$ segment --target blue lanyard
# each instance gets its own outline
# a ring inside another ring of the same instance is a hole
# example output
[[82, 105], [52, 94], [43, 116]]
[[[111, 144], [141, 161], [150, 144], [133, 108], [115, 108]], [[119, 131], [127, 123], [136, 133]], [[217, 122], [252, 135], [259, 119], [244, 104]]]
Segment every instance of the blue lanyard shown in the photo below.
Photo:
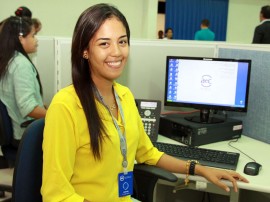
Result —
[[[108, 106], [106, 105], [102, 96], [96, 87], [95, 89], [94, 87], [95, 95], [96, 93], [97, 97], [101, 102], [107, 109], [111, 116], [118, 133], [120, 141], [120, 147], [121, 153], [123, 157], [122, 166], [124, 170], [125, 175], [127, 172], [128, 161], [127, 160], [127, 147], [125, 135], [125, 129], [124, 130], [124, 135], [122, 132], [118, 124], [116, 119], [115, 118], [112, 114]], [[121, 103], [118, 95], [114, 89], [113, 87], [113, 89], [116, 100], [120, 113], [120, 114], [124, 127], [125, 128], [125, 122], [124, 115]]]

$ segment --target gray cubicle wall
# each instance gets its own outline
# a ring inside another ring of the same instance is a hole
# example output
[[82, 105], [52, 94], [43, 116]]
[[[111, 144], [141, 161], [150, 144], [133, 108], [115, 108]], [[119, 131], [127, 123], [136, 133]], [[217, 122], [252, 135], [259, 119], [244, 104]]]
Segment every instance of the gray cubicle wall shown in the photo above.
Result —
[[38, 37], [38, 48], [36, 53], [30, 56], [37, 69], [40, 75], [41, 82], [43, 87], [43, 97], [44, 103], [48, 106], [50, 103], [56, 91], [56, 80], [57, 70], [55, 66], [55, 57], [56, 59], [55, 50], [55, 44], [54, 37]]
[[57, 91], [71, 84], [72, 83], [71, 72], [71, 38], [55, 38], [55, 44], [56, 60], [57, 76]]
[[250, 59], [252, 60], [250, 85], [249, 92], [248, 113], [230, 113], [230, 115], [239, 119], [243, 120], [243, 133], [246, 135], [264, 142], [270, 143], [270, 104], [270, 48], [266, 46], [255, 46], [251, 45], [248, 47], [239, 47], [233, 46], [223, 47], [219, 47], [218, 57], [223, 58], [229, 58]]
[[122, 77], [119, 81], [130, 88], [136, 98], [145, 99], [155, 99], [160, 100], [163, 102], [164, 98], [165, 80], [166, 60], [166, 56], [195, 56], [210, 57], [214, 57], [216, 53], [216, 43], [203, 43], [191, 41], [162, 40], [131, 40], [130, 50], [130, 54], [128, 64]]

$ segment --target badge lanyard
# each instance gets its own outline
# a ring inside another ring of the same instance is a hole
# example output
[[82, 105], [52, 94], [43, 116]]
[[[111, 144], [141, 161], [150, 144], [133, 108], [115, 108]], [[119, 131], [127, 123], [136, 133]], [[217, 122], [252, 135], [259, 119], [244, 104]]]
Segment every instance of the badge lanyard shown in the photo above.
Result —
[[[113, 121], [118, 133], [120, 141], [120, 149], [123, 157], [122, 166], [124, 170], [125, 175], [127, 172], [128, 161], [127, 160], [127, 147], [125, 135], [125, 130], [123, 135], [122, 131], [117, 123], [117, 121], [115, 118], [112, 114], [108, 106], [106, 105], [102, 96], [98, 90], [97, 88], [94, 88], [95, 93], [102, 104], [106, 107], [110, 114], [113, 120]], [[125, 126], [125, 122], [124, 115], [120, 100], [118, 95], [113, 88], [113, 90], [116, 100], [120, 113], [121, 118], [123, 122], [124, 128]]]

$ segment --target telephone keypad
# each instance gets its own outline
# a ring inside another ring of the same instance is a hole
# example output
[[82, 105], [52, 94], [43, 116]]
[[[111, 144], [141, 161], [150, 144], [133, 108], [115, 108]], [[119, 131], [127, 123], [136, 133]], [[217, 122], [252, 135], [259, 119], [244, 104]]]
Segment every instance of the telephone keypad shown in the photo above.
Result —
[[142, 120], [145, 132], [146, 132], [152, 141], [156, 141], [157, 139], [158, 132], [159, 120], [161, 108], [161, 101], [153, 100], [144, 100], [136, 99], [136, 102], [138, 109], [140, 115]]
[[147, 110], [142, 110], [140, 113], [144, 126], [145, 132], [150, 136], [152, 136], [156, 134], [156, 117], [157, 119], [154, 109], [145, 109]]

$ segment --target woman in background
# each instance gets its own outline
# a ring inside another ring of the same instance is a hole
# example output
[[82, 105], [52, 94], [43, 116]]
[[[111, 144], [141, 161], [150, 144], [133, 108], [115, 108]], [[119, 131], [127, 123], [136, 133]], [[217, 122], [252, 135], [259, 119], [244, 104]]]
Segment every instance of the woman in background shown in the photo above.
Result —
[[14, 144], [18, 143], [22, 136], [24, 129], [21, 125], [28, 120], [45, 117], [46, 111], [43, 104], [42, 95], [42, 88], [38, 72], [34, 65], [29, 58], [28, 54], [36, 52], [37, 48], [37, 41], [35, 37], [35, 30], [31, 19], [26, 17], [9, 17], [4, 21], [0, 35], [0, 98], [3, 103], [7, 107], [8, 113], [12, 121], [14, 138], [16, 140]]
[[169, 40], [173, 39], [173, 29], [171, 28], [167, 28], [165, 31], [165, 37], [162, 39]]

